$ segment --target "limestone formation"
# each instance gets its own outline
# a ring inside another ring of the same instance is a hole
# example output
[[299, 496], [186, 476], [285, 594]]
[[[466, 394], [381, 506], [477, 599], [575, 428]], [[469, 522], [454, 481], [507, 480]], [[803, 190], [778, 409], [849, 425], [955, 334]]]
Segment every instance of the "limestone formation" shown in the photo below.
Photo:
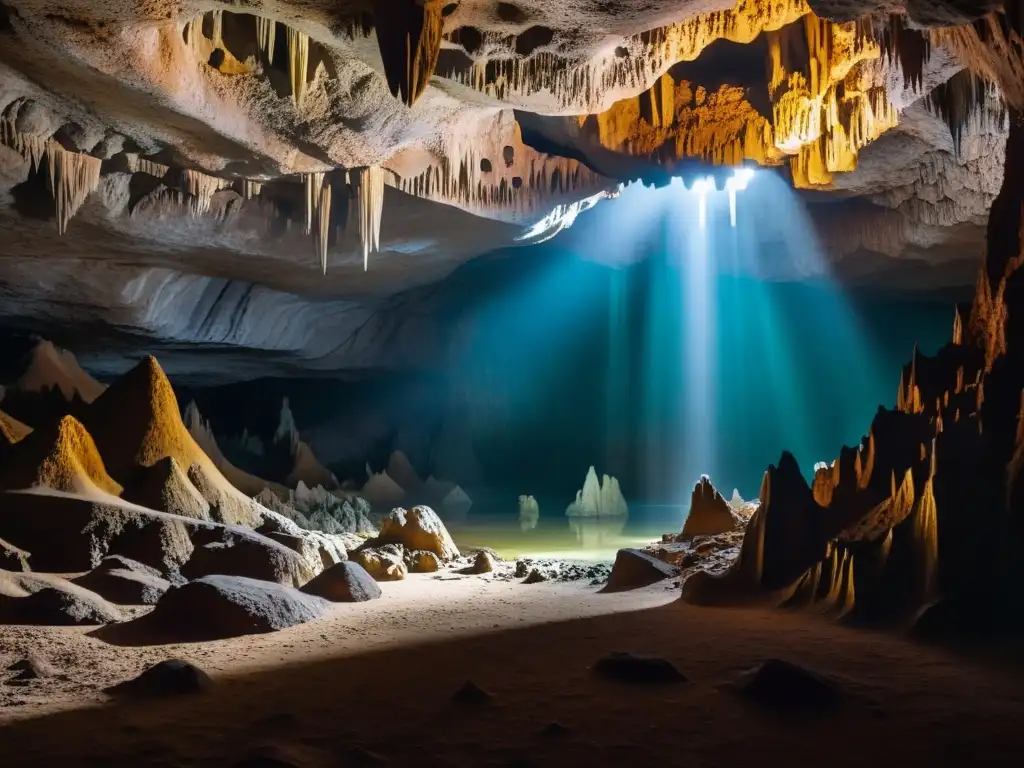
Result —
[[540, 518], [539, 506], [534, 496], [522, 495], [519, 498], [519, 516], [520, 528], [525, 531], [536, 528]]
[[715, 488], [707, 475], [703, 475], [693, 489], [690, 507], [682, 532], [683, 537], [691, 537], [697, 535], [715, 535], [727, 532], [743, 525], [743, 519], [732, 508]]
[[577, 494], [575, 500], [566, 510], [566, 515], [584, 517], [624, 517], [628, 515], [628, 506], [621, 492], [617, 479], [604, 475], [600, 482], [593, 466], [588, 471], [583, 487]]
[[382, 522], [380, 533], [375, 541], [380, 544], [399, 544], [410, 550], [420, 550], [432, 552], [443, 562], [448, 562], [460, 556], [459, 552], [443, 523], [433, 510], [424, 506], [417, 506], [408, 510], [395, 509]]

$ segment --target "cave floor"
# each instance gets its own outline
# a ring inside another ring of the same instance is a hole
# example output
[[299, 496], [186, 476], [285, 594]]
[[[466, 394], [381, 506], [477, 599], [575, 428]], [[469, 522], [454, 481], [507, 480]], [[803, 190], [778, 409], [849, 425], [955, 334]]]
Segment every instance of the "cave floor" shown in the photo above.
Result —
[[[33, 651], [45, 655], [63, 675], [18, 686], [0, 677], [0, 754], [10, 766], [339, 766], [371, 764], [431, 766], [532, 765], [801, 765], [811, 761], [839, 765], [907, 765], [909, 760], [1017, 765], [1024, 750], [1024, 676], [1018, 668], [997, 668], [891, 636], [842, 628], [821, 617], [777, 611], [696, 608], [680, 603], [666, 584], [608, 596], [582, 584], [524, 584], [471, 577], [449, 580], [420, 576], [384, 586], [384, 598], [370, 603], [339, 605], [329, 617], [281, 632], [208, 643], [137, 648], [110, 647], [78, 628], [0, 627], [0, 669]], [[737, 696], [727, 684], [741, 671], [772, 656], [800, 663], [837, 678], [847, 698], [842, 708], [832, 713], [786, 714], [762, 711]], [[162, 658], [186, 658], [209, 672], [218, 683], [210, 693], [157, 701], [108, 703], [100, 688], [128, 678]], [[588, 666], [615, 650], [658, 654], [674, 662], [690, 682], [658, 686], [633, 686], [595, 678]], [[469, 679], [494, 695], [490, 706], [466, 709], [452, 702], [452, 694]], [[553, 721], [567, 727], [560, 736], [541, 733]]]

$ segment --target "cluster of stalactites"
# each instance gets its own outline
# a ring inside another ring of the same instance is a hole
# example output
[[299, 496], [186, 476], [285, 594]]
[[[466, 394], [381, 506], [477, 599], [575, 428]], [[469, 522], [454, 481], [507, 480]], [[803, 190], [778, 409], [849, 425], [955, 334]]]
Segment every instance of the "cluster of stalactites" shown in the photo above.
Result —
[[890, 14], [887, 24], [883, 25], [880, 32], [874, 32], [883, 53], [890, 64], [898, 63], [902, 69], [904, 85], [919, 93], [923, 87], [923, 75], [931, 50], [931, 38], [927, 31], [909, 28], [906, 24], [904, 16], [899, 14]]
[[[297, 108], [301, 108], [306, 94], [309, 63], [309, 35], [286, 25], [286, 39], [288, 51], [288, 68], [292, 97]], [[197, 16], [185, 24], [185, 37], [188, 45], [195, 51], [201, 60], [207, 60], [209, 51], [202, 49], [200, 41], [204, 39], [203, 32], [204, 19], [209, 18], [211, 23], [210, 45], [214, 48], [223, 48], [223, 27], [224, 11], [216, 10]], [[276, 47], [277, 25], [273, 19], [255, 15], [257, 45], [265, 64], [269, 64], [273, 61]]]
[[[992, 127], [991, 123], [1002, 124], [1007, 114], [1003, 103], [994, 84], [989, 83], [968, 69], [964, 69], [934, 88], [925, 99], [926, 106], [944, 121], [949, 129], [955, 153], [959, 156], [964, 133], [972, 131], [983, 131]], [[990, 104], [998, 105], [994, 111], [989, 108]]]
[[811, 12], [805, 0], [739, 0], [735, 9], [700, 14], [689, 20], [642, 33], [626, 40], [619, 48], [630, 53], [624, 57], [610, 49], [606, 54], [584, 62], [576, 62], [543, 50], [525, 58], [479, 58], [468, 69], [447, 71], [443, 76], [501, 100], [528, 96], [545, 91], [551, 92], [561, 107], [592, 113], [606, 109], [605, 98], [609, 92], [642, 90], [677, 62], [695, 60], [707, 46], [719, 39], [748, 44], [765, 30], [777, 30]]
[[540, 155], [530, 163], [529, 172], [521, 176], [503, 177], [492, 182], [480, 179], [477, 171], [480, 161], [475, 151], [465, 148], [451, 152], [441, 164], [433, 165], [417, 176], [396, 179], [388, 182], [407, 194], [459, 207], [470, 212], [487, 213], [498, 211], [507, 215], [528, 215], [547, 207], [551, 199], [584, 189], [596, 189], [607, 185], [607, 180], [575, 160]]
[[375, 26], [379, 47], [386, 75], [392, 94], [400, 97], [406, 105], [412, 106], [423, 93], [435, 71], [440, 51], [443, 31], [443, 0], [379, 0], [375, 5]]
[[369, 166], [352, 171], [354, 194], [357, 207], [358, 228], [364, 256], [364, 271], [368, 270], [369, 253], [380, 251], [380, 233], [384, 201], [385, 170], [378, 166]]
[[70, 220], [88, 197], [99, 185], [102, 160], [85, 154], [68, 151], [51, 139], [46, 145], [46, 156], [49, 169], [49, 186], [55, 202], [58, 232], [63, 235]]
[[325, 182], [325, 172], [316, 172], [304, 175], [305, 188], [306, 214], [305, 233], [313, 235], [314, 245], [323, 273], [326, 275], [331, 213], [331, 186], [329, 182]]
[[103, 160], [85, 154], [67, 150], [54, 140], [19, 132], [13, 122], [7, 119], [0, 119], [0, 141], [18, 152], [29, 161], [34, 172], [40, 172], [44, 156], [48, 169], [48, 185], [55, 203], [58, 232], [63, 236], [70, 221], [91, 192], [95, 191], [99, 185]]

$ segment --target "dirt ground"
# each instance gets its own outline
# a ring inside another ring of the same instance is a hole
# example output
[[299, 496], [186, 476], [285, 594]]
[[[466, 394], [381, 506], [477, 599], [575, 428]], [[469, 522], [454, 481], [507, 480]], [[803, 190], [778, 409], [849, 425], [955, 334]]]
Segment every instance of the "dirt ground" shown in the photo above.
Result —
[[[385, 586], [382, 600], [338, 606], [329, 617], [277, 633], [202, 644], [136, 648], [111, 647], [75, 628], [0, 627], [0, 669], [34, 651], [58, 666], [60, 676], [21, 685], [0, 671], [0, 763], [6, 766], [298, 766], [314, 768], [356, 765], [459, 766], [637, 766], [810, 765], [1019, 764], [1024, 750], [1024, 675], [1015, 667], [998, 668], [891, 636], [843, 628], [817, 616], [780, 611], [707, 609], [681, 604], [665, 585], [607, 596], [579, 583], [526, 585], [469, 577], [446, 580], [422, 576]], [[837, 679], [847, 699], [837, 712], [794, 715], [763, 711], [738, 696], [728, 683], [741, 671], [772, 656], [800, 663]], [[101, 690], [166, 657], [191, 660], [215, 677], [216, 687], [209, 693], [139, 703], [108, 700]], [[658, 686], [638, 686], [601, 680], [588, 667], [614, 650], [659, 654], [675, 664], [689, 682]], [[452, 702], [452, 694], [469, 679], [493, 695], [490, 705], [467, 709]], [[560, 736], [544, 731], [553, 721], [565, 726]]]

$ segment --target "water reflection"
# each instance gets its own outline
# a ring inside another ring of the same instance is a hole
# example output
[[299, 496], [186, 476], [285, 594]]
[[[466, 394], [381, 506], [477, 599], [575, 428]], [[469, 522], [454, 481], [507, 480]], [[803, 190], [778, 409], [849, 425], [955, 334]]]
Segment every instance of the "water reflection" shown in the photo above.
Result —
[[626, 544], [621, 543], [625, 540], [622, 535], [628, 520], [628, 516], [617, 516], [618, 517], [585, 518], [575, 517], [567, 518], [568, 527], [574, 534], [579, 545], [585, 550], [617, 549]]

